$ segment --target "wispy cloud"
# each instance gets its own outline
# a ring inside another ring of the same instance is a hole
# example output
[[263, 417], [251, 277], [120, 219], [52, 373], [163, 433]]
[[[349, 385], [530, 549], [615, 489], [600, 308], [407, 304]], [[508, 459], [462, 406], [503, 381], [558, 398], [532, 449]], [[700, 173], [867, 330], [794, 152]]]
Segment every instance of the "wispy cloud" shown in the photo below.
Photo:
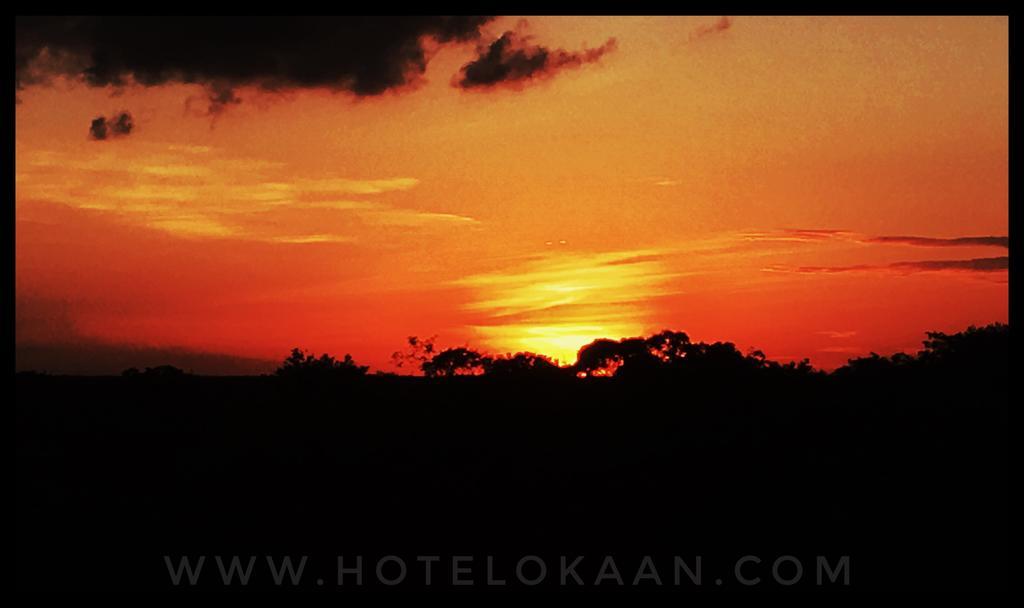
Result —
[[386, 227], [415, 227], [433, 225], [477, 225], [479, 221], [471, 217], [449, 213], [423, 211], [396, 207], [378, 201], [360, 200], [300, 200], [288, 202], [288, 206], [293, 209], [311, 209], [349, 212], [363, 223], [368, 225]]
[[415, 178], [405, 177], [361, 180], [340, 178], [312, 179], [297, 180], [293, 185], [296, 190], [308, 193], [324, 193], [377, 194], [394, 191], [403, 191], [411, 189], [419, 184], [419, 180]]
[[237, 229], [210, 218], [200, 216], [178, 215], [170, 215], [166, 216], [156, 215], [147, 222], [148, 226], [181, 236], [200, 238], [204, 237], [213, 238], [230, 238], [237, 235]]
[[822, 330], [815, 333], [834, 339], [844, 339], [854, 337], [858, 332], [854, 330]]
[[296, 244], [342, 243], [346, 243], [354, 241], [353, 237], [341, 235], [325, 234], [307, 234], [309, 235], [289, 236], [281, 236], [271, 237], [267, 239], [270, 242]]
[[742, 250], [740, 243], [748, 247], [764, 248], [769, 252], [781, 252], [783, 245], [789, 248], [784, 252], [790, 255], [816, 255], [823, 257], [839, 254], [848, 259], [862, 250], [868, 252], [868, 247], [874, 247], [871, 263], [855, 264], [775, 264], [762, 267], [762, 271], [769, 272], [804, 274], [881, 274], [902, 275], [926, 272], [950, 272], [990, 274], [1008, 270], [1008, 256], [955, 259], [896, 261], [881, 263], [876, 261], [883, 250], [879, 246], [898, 246], [920, 248], [984, 248], [989, 247], [1008, 248], [1008, 237], [996, 235], [939, 237], [921, 236], [882, 236], [868, 235], [847, 230], [827, 229], [782, 229], [767, 231], [751, 231], [740, 233], [737, 237], [738, 244], [727, 251], [738, 252]]
[[444, 211], [401, 206], [385, 199], [389, 194], [413, 190], [420, 182], [414, 177], [393, 177], [362, 179], [333, 176], [318, 178], [290, 175], [286, 165], [254, 158], [225, 157], [218, 149], [192, 146], [163, 146], [128, 143], [133, 147], [83, 156], [61, 151], [35, 151], [18, 156], [17, 200], [54, 202], [108, 214], [122, 222], [141, 225], [181, 237], [247, 240], [281, 244], [348, 243], [356, 240], [352, 232], [360, 225], [378, 229], [440, 229], [478, 224], [474, 218]]
[[432, 225], [472, 225], [479, 224], [478, 220], [470, 217], [454, 214], [429, 212], [392, 208], [382, 208], [358, 212], [359, 217], [366, 223], [379, 226], [414, 227]]
[[738, 235], [738, 239], [749, 242], [763, 242], [770, 243], [783, 242], [788, 243], [799, 242], [819, 242], [833, 240], [854, 240], [855, 233], [846, 230], [824, 229], [783, 229], [768, 231], [751, 231], [743, 232]]

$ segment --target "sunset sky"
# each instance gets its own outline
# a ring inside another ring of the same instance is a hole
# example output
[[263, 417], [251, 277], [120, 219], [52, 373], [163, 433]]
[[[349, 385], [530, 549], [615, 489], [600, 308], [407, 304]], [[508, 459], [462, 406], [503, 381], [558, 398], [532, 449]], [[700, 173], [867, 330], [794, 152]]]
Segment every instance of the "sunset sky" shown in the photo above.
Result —
[[[780, 361], [807, 358], [816, 366], [833, 369], [855, 355], [917, 351], [925, 333], [1008, 320], [1008, 20], [1004, 18], [696, 17], [502, 17], [471, 24], [456, 37], [414, 27], [402, 44], [312, 42], [325, 65], [308, 68], [288, 36], [304, 39], [300, 26], [263, 42], [238, 23], [238, 40], [200, 42], [174, 31], [100, 38], [104, 29], [66, 36], [45, 24], [18, 25], [19, 79], [16, 110], [16, 312], [19, 369], [115, 374], [125, 367], [170, 363], [205, 373], [268, 371], [294, 347], [343, 355], [385, 371], [407, 335], [436, 336], [439, 346], [470, 346], [494, 353], [530, 350], [573, 362], [577, 348], [598, 337], [621, 338], [675, 328], [703, 341], [729, 340]], [[151, 44], [181, 68], [143, 72]], [[259, 49], [252, 63], [231, 65], [235, 50]], [[93, 67], [113, 49], [115, 77]]]

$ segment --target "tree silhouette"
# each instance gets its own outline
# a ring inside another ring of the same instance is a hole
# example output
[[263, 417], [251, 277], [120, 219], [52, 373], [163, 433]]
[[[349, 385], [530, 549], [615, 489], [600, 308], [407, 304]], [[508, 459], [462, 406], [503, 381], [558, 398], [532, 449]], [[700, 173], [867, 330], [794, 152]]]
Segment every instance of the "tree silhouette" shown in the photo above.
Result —
[[526, 352], [521, 352], [514, 355], [492, 358], [486, 370], [486, 376], [493, 377], [518, 378], [552, 378], [566, 376], [566, 372], [551, 359], [542, 355]]
[[435, 341], [438, 336], [434, 336], [427, 338], [420, 338], [416, 336], [409, 336], [407, 339], [407, 345], [405, 350], [401, 351], [395, 351], [391, 357], [394, 366], [400, 368], [407, 366], [414, 367], [422, 369], [423, 364], [428, 362], [433, 358], [436, 353]]
[[[501, 563], [495, 573], [515, 585], [510, 567], [527, 547], [535, 555], [560, 555], [569, 546], [613, 556], [631, 579], [637, 563], [624, 557], [675, 552], [682, 537], [713, 563], [728, 564], [755, 545], [767, 554], [861, 555], [856, 584], [868, 589], [951, 583], [969, 588], [990, 585], [1006, 574], [1006, 530], [1016, 514], [1008, 506], [1009, 416], [1009, 327], [999, 324], [952, 333], [929, 332], [919, 352], [859, 357], [833, 373], [816, 372], [808, 360], [779, 363], [728, 342], [699, 343], [678, 330], [587, 344], [574, 366], [558, 367], [549, 358], [529, 352], [491, 356], [468, 347], [437, 349], [432, 340], [410, 339], [405, 361], [433, 378], [372, 377], [350, 358], [292, 351], [271, 378], [181, 378], [167, 368], [139, 368], [117, 379], [20, 374], [16, 377], [18, 577], [39, 588], [58, 579], [72, 589], [117, 584], [148, 584], [168, 547], [244, 546], [257, 528], [278, 543], [302, 547], [312, 554], [332, 555], [340, 538], [352, 549], [395, 546], [397, 551], [456, 555], [480, 546]], [[95, 547], [97, 557], [52, 577], [78, 547]], [[601, 559], [584, 558], [578, 566], [580, 576], [595, 581]], [[253, 585], [275, 585], [275, 577], [253, 577]], [[772, 565], [764, 563], [758, 574], [768, 583]], [[802, 582], [816, 585], [814, 570], [806, 569]], [[224, 588], [214, 571], [207, 588]], [[549, 574], [550, 589], [561, 583]]]
[[575, 367], [582, 376], [610, 376], [615, 374], [619, 368], [631, 362], [635, 363], [645, 357], [653, 357], [647, 353], [641, 339], [631, 339], [619, 341], [608, 339], [598, 339], [580, 349]]
[[745, 356], [730, 342], [692, 343], [686, 333], [666, 330], [646, 338], [628, 338], [620, 340], [599, 339], [581, 348], [575, 368], [578, 376], [614, 376], [619, 378], [682, 377], [691, 377], [695, 375], [714, 376], [748, 375], [769, 367], [762, 351], [753, 351]]
[[996, 369], [1003, 375], [1008, 374], [1008, 367], [1010, 350], [1009, 339], [1009, 326], [1001, 323], [995, 323], [981, 328], [970, 326], [964, 331], [949, 335], [941, 332], [927, 332], [928, 339], [923, 342], [924, 348], [918, 355], [918, 359], [925, 365], [936, 367], [954, 367], [960, 369]]
[[304, 353], [300, 348], [294, 348], [279, 368], [275, 372], [277, 376], [285, 378], [314, 379], [341, 378], [351, 378], [364, 376], [368, 370], [368, 366], [361, 366], [356, 364], [351, 355], [345, 354], [344, 358], [340, 361], [325, 353], [318, 357], [311, 353]]
[[646, 344], [650, 350], [651, 354], [666, 363], [671, 363], [679, 361], [686, 357], [692, 346], [689, 337], [686, 333], [679, 331], [665, 330], [646, 339]]
[[428, 360], [422, 363], [421, 368], [425, 375], [430, 378], [441, 377], [451, 377], [463, 375], [477, 375], [484, 374], [491, 362], [491, 358], [471, 349], [463, 347], [445, 349]]
[[[763, 369], [770, 374], [789, 377], [799, 377], [826, 376], [825, 372], [815, 369], [811, 364], [809, 359], [805, 358], [798, 362], [793, 361], [782, 363], [764, 359], [762, 366]], [[760, 351], [755, 352], [760, 354]]]
[[152, 379], [157, 378], [163, 378], [168, 379], [185, 377], [183, 376], [191, 375], [179, 368], [171, 365], [161, 365], [153, 367], [147, 367], [142, 371], [134, 367], [123, 370], [121, 375], [128, 378], [139, 377]]
[[925, 378], [935, 381], [949, 382], [957, 378], [986, 376], [1002, 379], [1009, 376], [1009, 326], [1002, 323], [995, 323], [981, 328], [971, 326], [961, 332], [950, 334], [939, 332], [927, 332], [927, 340], [923, 341], [924, 348], [914, 356], [903, 353], [896, 353], [887, 357], [872, 352], [869, 356], [850, 359], [847, 364], [833, 372], [834, 377], [860, 380], [877, 379], [891, 379], [897, 375], [916, 378]]

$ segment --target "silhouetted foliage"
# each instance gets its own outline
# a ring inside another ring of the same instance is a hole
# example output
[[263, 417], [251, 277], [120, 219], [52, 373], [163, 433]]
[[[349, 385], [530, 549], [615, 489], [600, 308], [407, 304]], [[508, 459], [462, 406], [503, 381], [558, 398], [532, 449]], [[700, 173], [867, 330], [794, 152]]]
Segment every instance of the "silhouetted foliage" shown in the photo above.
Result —
[[352, 357], [348, 354], [340, 361], [325, 353], [317, 357], [311, 353], [304, 353], [300, 348], [294, 348], [290, 355], [276, 371], [276, 375], [283, 378], [308, 380], [327, 379], [345, 379], [365, 376], [368, 370], [368, 366], [361, 366], [356, 364]]
[[16, 371], [16, 377], [37, 377], [50, 375], [45, 371], [31, 370]]
[[430, 361], [436, 353], [436, 348], [435, 344], [436, 336], [424, 339], [414, 336], [407, 337], [407, 345], [405, 351], [397, 351], [392, 354], [392, 362], [396, 367], [401, 368], [408, 366], [422, 370], [423, 364]]
[[996, 323], [980, 328], [971, 325], [966, 330], [952, 334], [937, 332], [927, 332], [927, 340], [923, 341], [924, 348], [915, 356], [902, 353], [896, 353], [888, 357], [873, 353], [866, 357], [850, 359], [846, 365], [834, 371], [833, 376], [840, 379], [864, 381], [869, 380], [892, 380], [898, 377], [910, 379], [929, 379], [936, 382], [948, 382], [967, 377], [988, 377], [1000, 380], [1008, 378], [1010, 349], [1009, 338], [1009, 325]]
[[463, 375], [480, 375], [484, 373], [491, 362], [490, 358], [474, 350], [463, 347], [456, 347], [443, 350], [421, 364], [421, 369], [428, 378], [445, 377], [451, 377]]
[[1009, 328], [1008, 324], [996, 323], [980, 328], [971, 325], [967, 330], [949, 335], [939, 332], [927, 332], [928, 339], [923, 342], [924, 350], [919, 353], [918, 358], [923, 364], [937, 368], [945, 368], [976, 371], [981, 369], [996, 370], [1002, 376], [1007, 376], [1010, 355]]
[[407, 348], [403, 351], [397, 351], [391, 355], [395, 367], [415, 366], [428, 378], [483, 375], [492, 373], [492, 366], [497, 362], [496, 375], [508, 375], [514, 367], [519, 370], [533, 369], [535, 365], [541, 365], [539, 358], [557, 368], [549, 359], [530, 353], [521, 353], [513, 357], [491, 357], [468, 347], [458, 347], [439, 349], [436, 345], [436, 336], [424, 339], [411, 335], [407, 340]]
[[488, 377], [524, 379], [545, 379], [565, 377], [569, 375], [569, 371], [560, 367], [551, 359], [542, 355], [526, 352], [522, 352], [512, 355], [495, 357], [491, 359], [486, 371]]
[[899, 352], [889, 357], [872, 352], [868, 356], [850, 359], [846, 365], [836, 370], [833, 374], [839, 378], [851, 376], [861, 380], [884, 380], [900, 370], [907, 370], [916, 360], [911, 356]]
[[650, 353], [664, 363], [672, 363], [680, 361], [686, 357], [691, 347], [691, 343], [689, 337], [686, 333], [679, 331], [665, 330], [646, 339], [645, 343], [648, 348]]
[[[745, 355], [731, 342], [691, 342], [687, 334], [680, 331], [665, 330], [648, 337], [637, 337], [618, 340], [598, 339], [581, 348], [575, 364], [560, 368], [549, 358], [531, 352], [494, 357], [466, 347], [438, 350], [432, 338], [424, 340], [410, 336], [407, 350], [393, 355], [396, 366], [413, 363], [429, 378], [484, 374], [489, 377], [514, 377], [520, 379], [566, 377], [612, 377], [632, 381], [654, 380], [669, 381], [673, 380], [708, 383], [759, 380], [818, 381], [829, 375], [813, 367], [808, 359], [783, 363], [769, 360], [761, 350], [751, 350]], [[889, 378], [893, 374], [905, 374], [907, 378], [920, 376], [924, 369], [936, 370], [943, 367], [956, 367], [956, 373], [1008, 373], [1008, 325], [994, 324], [983, 328], [970, 327], [966, 331], [950, 335], [938, 332], [929, 332], [922, 351], [915, 356], [899, 352], [887, 357], [872, 353], [866, 357], [851, 359], [848, 364], [832, 373], [837, 378]]]
[[[430, 340], [410, 342], [411, 357], [437, 379], [383, 374], [338, 384], [305, 379], [364, 373], [354, 362], [293, 352], [278, 375], [304, 379], [290, 383], [278, 377], [190, 378], [186, 381], [150, 382], [129, 378], [17, 375], [16, 544], [19, 581], [31, 586], [170, 588], [163, 556], [288, 551], [331, 573], [339, 556], [363, 555], [363, 583], [338, 590], [375, 587], [374, 563], [384, 553], [404, 556], [409, 564], [408, 587], [417, 588], [412, 555], [492, 555], [499, 576], [518, 586], [509, 570], [523, 554], [543, 556], [550, 572], [542, 586], [559, 589], [558, 555], [585, 555], [577, 570], [590, 586], [605, 555], [614, 555], [628, 586], [641, 556], [702, 555], [706, 587], [745, 588], [730, 575], [737, 556], [755, 554], [766, 561], [743, 569], [770, 584], [774, 556], [798, 555], [806, 568], [800, 586], [815, 586], [814, 556], [851, 556], [853, 589], [979, 588], [1008, 579], [1009, 327], [998, 324], [951, 334], [930, 332], [920, 353], [861, 357], [829, 375], [813, 369], [807, 361], [775, 363], [758, 351], [741, 352], [731, 342], [694, 343], [682, 332], [662, 332], [646, 338], [596, 341], [581, 349], [579, 364], [561, 368], [533, 353], [489, 357], [467, 347], [438, 350]], [[223, 589], [215, 564], [196, 587]], [[278, 588], [272, 577], [255, 572], [250, 587]], [[673, 568], [655, 559], [668, 590]], [[452, 577], [438, 563], [433, 584]], [[484, 564], [476, 562], [473, 579], [482, 584]], [[608, 378], [591, 379], [589, 373], [612, 368]], [[91, 559], [67, 562], [85, 548]], [[317, 589], [315, 574], [299, 588]], [[445, 378], [484, 371], [479, 378]]]
[[581, 348], [577, 358], [576, 369], [584, 375], [593, 376], [610, 376], [616, 374], [619, 368], [628, 365], [646, 367], [655, 360], [647, 351], [642, 340], [634, 338], [618, 341], [607, 339], [599, 339]]
[[[814, 369], [809, 360], [806, 358], [798, 362], [794, 361], [783, 363], [768, 360], [764, 360], [763, 367], [769, 374], [778, 375], [794, 378], [807, 377], [811, 377], [815, 376], [820, 377], [825, 376], [825, 372]], [[760, 352], [756, 350], [755, 354]]]
[[121, 376], [128, 378], [165, 379], [183, 378], [184, 376], [192, 375], [179, 368], [169, 365], [161, 365], [153, 367], [147, 367], [142, 371], [134, 367], [123, 370]]
[[693, 379], [699, 377], [705, 380], [750, 377], [760, 372], [812, 373], [809, 361], [784, 366], [767, 360], [761, 351], [753, 351], [745, 356], [731, 342], [697, 343], [691, 342], [687, 333], [665, 330], [646, 338], [628, 338], [620, 340], [599, 339], [585, 346], [580, 350], [575, 368], [579, 377], [614, 376], [618, 378], [641, 379], [662, 378]]

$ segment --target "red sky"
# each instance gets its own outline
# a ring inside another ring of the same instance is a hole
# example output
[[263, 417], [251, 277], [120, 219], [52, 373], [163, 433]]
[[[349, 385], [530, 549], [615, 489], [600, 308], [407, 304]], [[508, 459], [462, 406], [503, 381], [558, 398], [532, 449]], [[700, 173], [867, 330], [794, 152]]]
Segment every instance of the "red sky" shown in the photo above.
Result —
[[[698, 340], [729, 340], [781, 360], [805, 358], [826, 369], [868, 352], [916, 351], [926, 332], [1008, 320], [1006, 240], [954, 241], [960, 237], [1006, 237], [1008, 230], [1008, 27], [1006, 18], [576, 18], [505, 18], [485, 24], [480, 45], [515, 30], [525, 43], [576, 52], [616, 40], [601, 56], [505, 86], [462, 89], [452, 79], [478, 52], [474, 42], [432, 45], [424, 73], [410, 84], [371, 98], [314, 87], [267, 89], [242, 84], [234, 90], [241, 102], [209, 116], [203, 85], [176, 83], [96, 87], [66, 76], [26, 85], [16, 107], [16, 302], [18, 366], [60, 372], [118, 372], [132, 360], [151, 365], [159, 358], [212, 373], [236, 370], [228, 358], [194, 357], [191, 352], [280, 361], [292, 346], [353, 357], [382, 370], [407, 335], [436, 336], [442, 346], [467, 345], [493, 352], [532, 350], [571, 361], [580, 345], [599, 337], [619, 338], [678, 328]], [[128, 136], [90, 139], [91, 120], [130, 110], [135, 127]]]

